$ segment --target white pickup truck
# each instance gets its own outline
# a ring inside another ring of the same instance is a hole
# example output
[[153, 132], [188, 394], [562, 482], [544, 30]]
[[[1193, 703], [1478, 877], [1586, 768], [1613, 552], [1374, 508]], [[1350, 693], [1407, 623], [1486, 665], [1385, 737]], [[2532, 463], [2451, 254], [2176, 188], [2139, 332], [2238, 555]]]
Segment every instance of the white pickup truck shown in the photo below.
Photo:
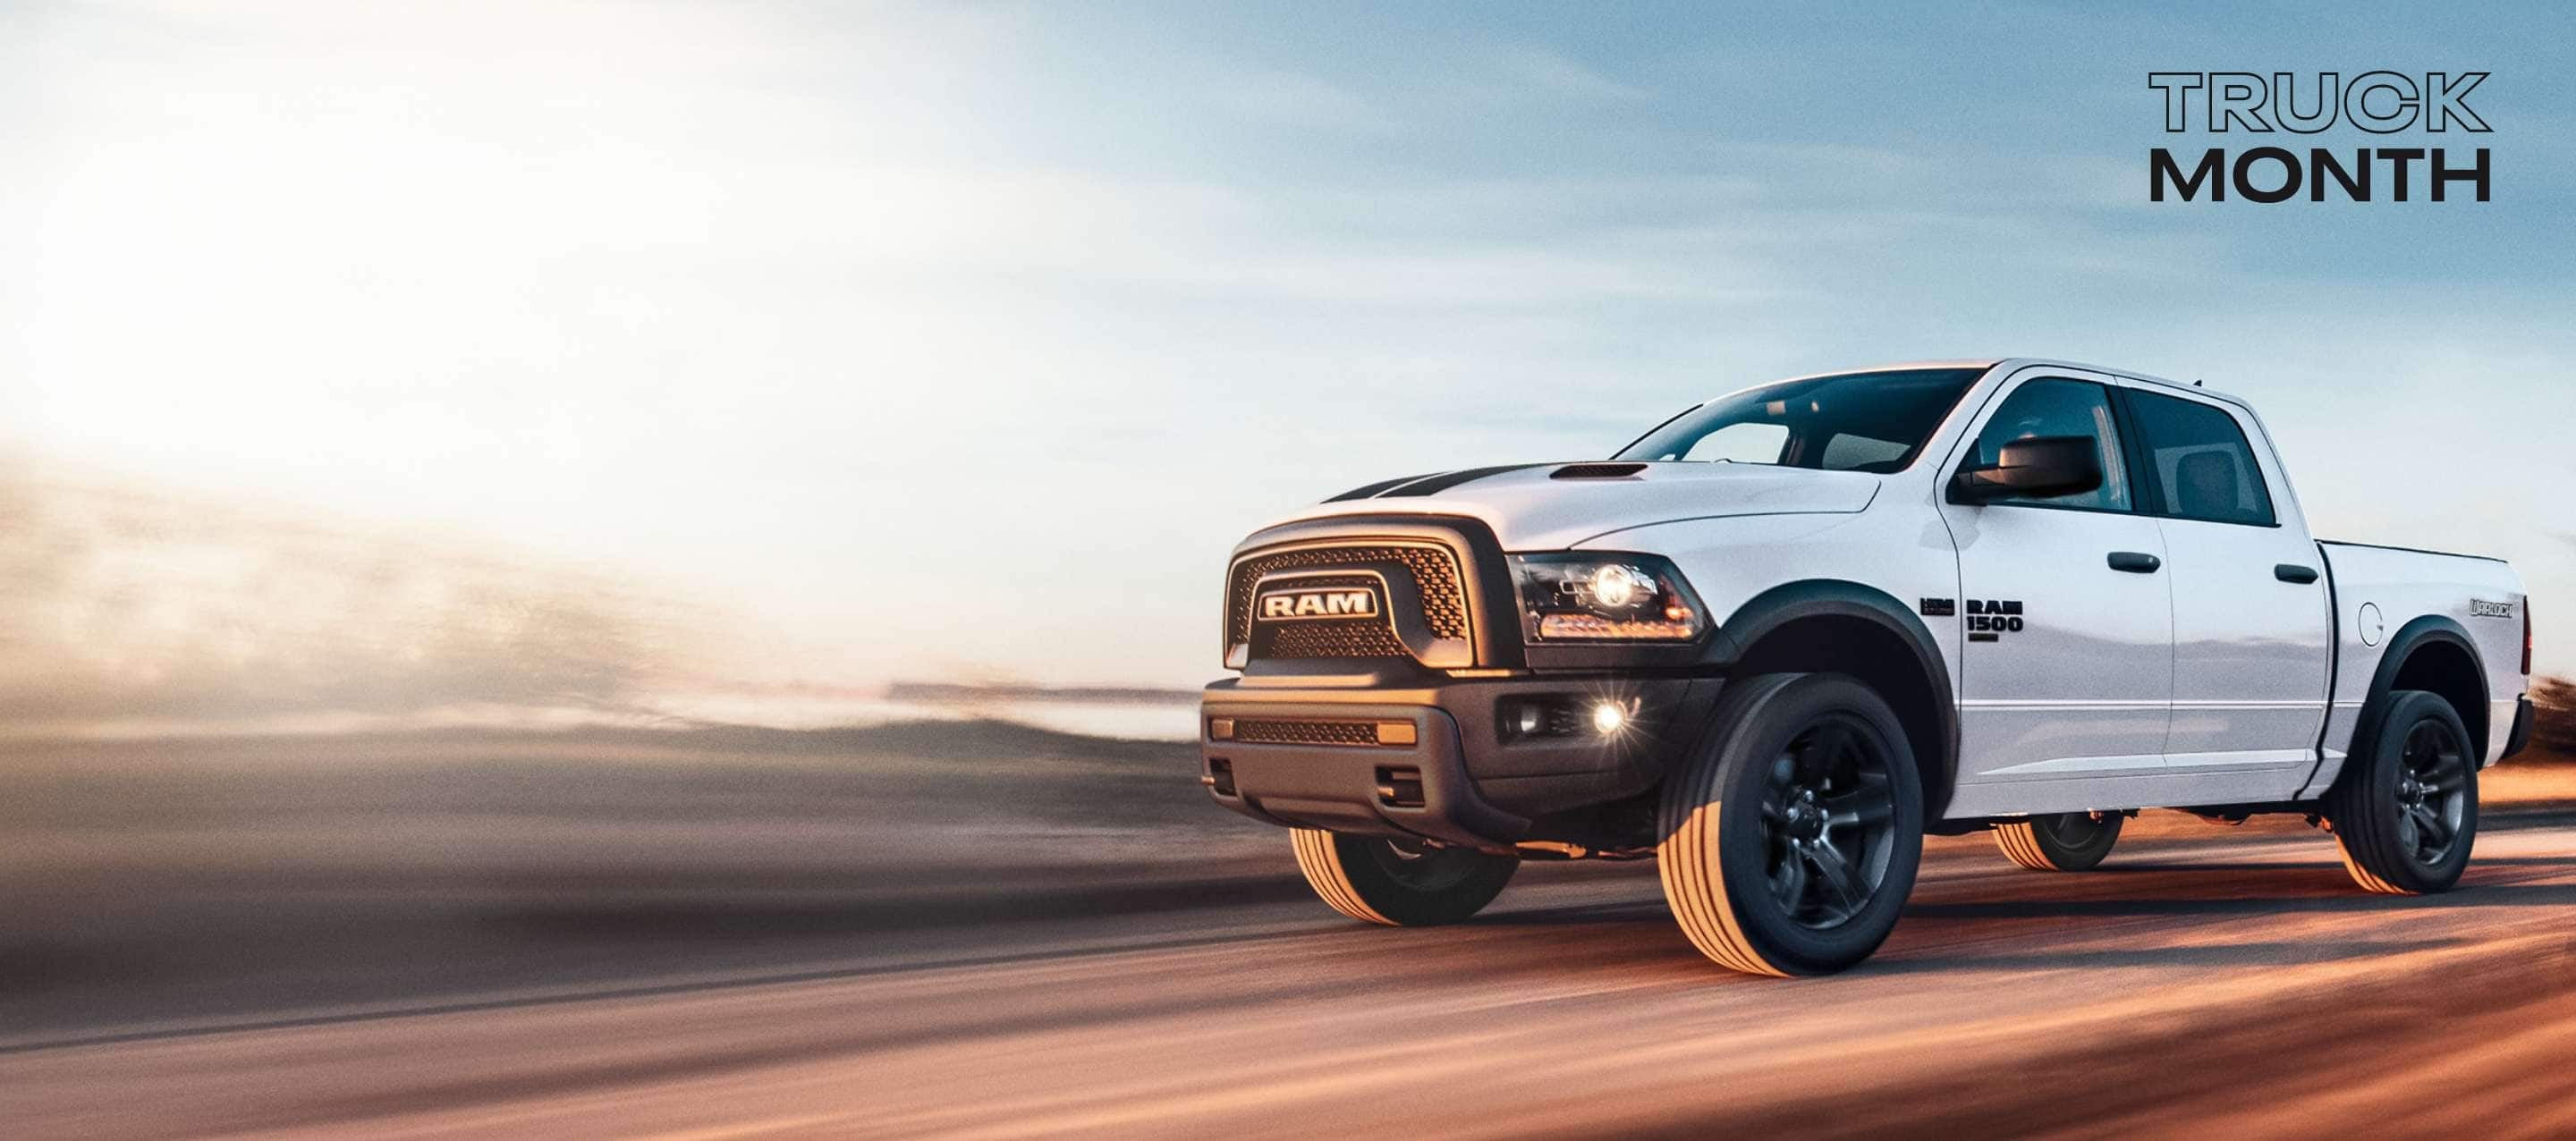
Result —
[[2476, 833], [2478, 770], [2519, 751], [2531, 730], [2529, 609], [2518, 576], [2501, 560], [2312, 539], [2262, 422], [2242, 401], [2200, 388], [2094, 366], [2014, 359], [1893, 366], [1762, 384], [1687, 409], [1604, 461], [1479, 468], [1384, 481], [1350, 491], [1253, 534], [1234, 551], [1225, 588], [1222, 679], [1203, 694], [1203, 783], [1225, 807], [1291, 829], [1299, 867], [1329, 906], [1362, 920], [1403, 926], [1461, 920], [1491, 902], [1524, 858], [1657, 858], [1671, 911], [1694, 943], [1723, 966], [1778, 976], [1835, 972], [1869, 956], [1889, 934], [1915, 878], [1923, 834], [1992, 829], [2006, 857], [2031, 869], [2082, 870], [2100, 862], [2135, 809], [2169, 806], [2224, 820], [2280, 811], [2330, 828], [2356, 881], [2372, 892], [2441, 892], [2461, 876]]

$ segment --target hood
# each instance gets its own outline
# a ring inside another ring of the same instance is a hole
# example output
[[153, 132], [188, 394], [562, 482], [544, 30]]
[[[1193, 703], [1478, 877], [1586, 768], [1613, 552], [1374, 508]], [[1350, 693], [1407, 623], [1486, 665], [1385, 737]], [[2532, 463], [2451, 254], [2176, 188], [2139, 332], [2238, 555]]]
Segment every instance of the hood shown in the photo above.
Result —
[[1856, 513], [1867, 507], [1882, 484], [1881, 475], [1722, 462], [1645, 463], [1588, 461], [1472, 469], [1366, 485], [1277, 522], [1387, 513], [1466, 515], [1490, 525], [1507, 552], [1563, 549], [1607, 533], [1650, 524], [1697, 518], [1775, 514]]

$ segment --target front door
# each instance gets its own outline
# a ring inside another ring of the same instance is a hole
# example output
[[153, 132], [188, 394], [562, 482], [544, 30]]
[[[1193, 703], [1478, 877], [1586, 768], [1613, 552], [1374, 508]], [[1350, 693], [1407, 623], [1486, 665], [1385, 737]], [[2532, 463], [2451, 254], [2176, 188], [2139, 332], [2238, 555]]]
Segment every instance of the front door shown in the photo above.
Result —
[[2032, 373], [2008, 381], [1944, 471], [1995, 461], [2002, 445], [2032, 436], [2088, 436], [2096, 439], [2104, 483], [2093, 491], [2065, 497], [1940, 506], [1959, 553], [1962, 624], [1960, 765], [1950, 816], [2128, 807], [2120, 783], [2161, 773], [2173, 685], [2172, 605], [2159, 522], [2137, 511], [2138, 492], [2126, 458], [2110, 388], [2095, 381]]

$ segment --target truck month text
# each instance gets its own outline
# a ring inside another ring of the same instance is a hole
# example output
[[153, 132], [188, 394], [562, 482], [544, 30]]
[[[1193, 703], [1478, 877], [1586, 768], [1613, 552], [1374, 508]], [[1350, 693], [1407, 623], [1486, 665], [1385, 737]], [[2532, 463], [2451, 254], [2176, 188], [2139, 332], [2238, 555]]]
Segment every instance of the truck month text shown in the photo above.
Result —
[[[2320, 135], [2341, 125], [2378, 136], [2413, 131], [2438, 136], [2459, 132], [2484, 135], [2493, 131], [2468, 100], [2490, 73], [2484, 71], [2405, 73], [2376, 70], [2345, 79], [2338, 73], [2150, 72], [2147, 84], [2161, 99], [2165, 132]], [[2491, 197], [2491, 152], [2481, 145], [2467, 151], [2441, 146], [2286, 147], [2262, 144], [2231, 153], [2226, 147], [2206, 147], [2194, 157], [2179, 157], [2171, 147], [2152, 147], [2149, 157], [2149, 200], [2224, 201], [2230, 196], [2267, 205], [2294, 199], [2407, 202], [2427, 194], [2437, 203], [2458, 195], [2486, 203]]]

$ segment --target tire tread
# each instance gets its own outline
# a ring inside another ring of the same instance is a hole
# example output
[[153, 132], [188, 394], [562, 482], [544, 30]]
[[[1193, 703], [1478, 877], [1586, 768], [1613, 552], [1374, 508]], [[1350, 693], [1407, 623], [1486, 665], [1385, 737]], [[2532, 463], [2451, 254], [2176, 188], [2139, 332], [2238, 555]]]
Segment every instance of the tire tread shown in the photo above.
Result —
[[2035, 826], [2026, 822], [2013, 822], [1996, 825], [1993, 830], [1994, 839], [2002, 852], [2012, 863], [2024, 868], [2035, 870], [2059, 870], [2052, 860], [2038, 847]]
[[[2080, 852], [2062, 854], [2051, 850], [2050, 843], [2043, 837], [2038, 820], [2016, 820], [1997, 824], [1991, 829], [1997, 846], [2011, 862], [2023, 868], [2040, 871], [2073, 872], [2089, 870], [2099, 864], [2101, 855], [2085, 863]], [[2113, 839], [2103, 848], [2105, 857], [2111, 845], [2116, 845], [2117, 821], [2115, 817]]]
[[[1685, 763], [1673, 766], [1658, 807], [1658, 874], [1672, 915], [1688, 940], [1707, 957], [1723, 967], [1746, 974], [1791, 977], [1829, 972], [1850, 965], [1850, 961], [1807, 963], [1775, 958], [1746, 930], [1746, 921], [1731, 898], [1720, 856], [1723, 850], [1724, 786], [1733, 770], [1723, 761], [1737, 736], [1761, 718], [1766, 705], [1794, 685], [1832, 682], [1857, 687], [1881, 708], [1879, 714], [1892, 728], [1895, 718], [1866, 687], [1845, 675], [1780, 673], [1754, 676], [1730, 683], [1711, 715], [1709, 728]], [[1901, 781], [1914, 788], [1911, 761], [1900, 754]], [[1910, 888], [1913, 864], [1907, 863], [1901, 888]], [[1891, 732], [1887, 736], [1901, 749], [1901, 735]], [[1900, 799], [1900, 804], [1919, 804], [1919, 800]]]
[[[1729, 903], [1723, 875], [1707, 873], [1718, 866], [1710, 854], [1718, 839], [1719, 799], [1714, 788], [1722, 774], [1718, 765], [1693, 765], [1680, 775], [1687, 782], [1685, 796], [1664, 796], [1659, 807], [1659, 830], [1672, 850], [1658, 855], [1659, 877], [1676, 920], [1687, 938], [1708, 957], [1733, 971], [1789, 978], [1791, 973], [1762, 956], [1744, 934]], [[1797, 675], [1771, 675], [1746, 682], [1724, 697], [1711, 719], [1720, 733], [1732, 728], [1748, 708], [1784, 686]]]
[[1519, 861], [1508, 857], [1484, 857], [1492, 862], [1477, 876], [1450, 888], [1445, 896], [1397, 885], [1362, 857], [1344, 852], [1343, 841], [1374, 842], [1319, 829], [1291, 827], [1292, 850], [1301, 874], [1325, 905], [1350, 918], [1385, 926], [1423, 926], [1458, 921], [1475, 913], [1496, 897], [1516, 872]]
[[1366, 905], [1349, 879], [1334, 848], [1334, 834], [1324, 830], [1293, 827], [1291, 831], [1293, 849], [1299, 869], [1309, 884], [1329, 907], [1345, 916], [1380, 925], [1397, 926], [1397, 921]]

